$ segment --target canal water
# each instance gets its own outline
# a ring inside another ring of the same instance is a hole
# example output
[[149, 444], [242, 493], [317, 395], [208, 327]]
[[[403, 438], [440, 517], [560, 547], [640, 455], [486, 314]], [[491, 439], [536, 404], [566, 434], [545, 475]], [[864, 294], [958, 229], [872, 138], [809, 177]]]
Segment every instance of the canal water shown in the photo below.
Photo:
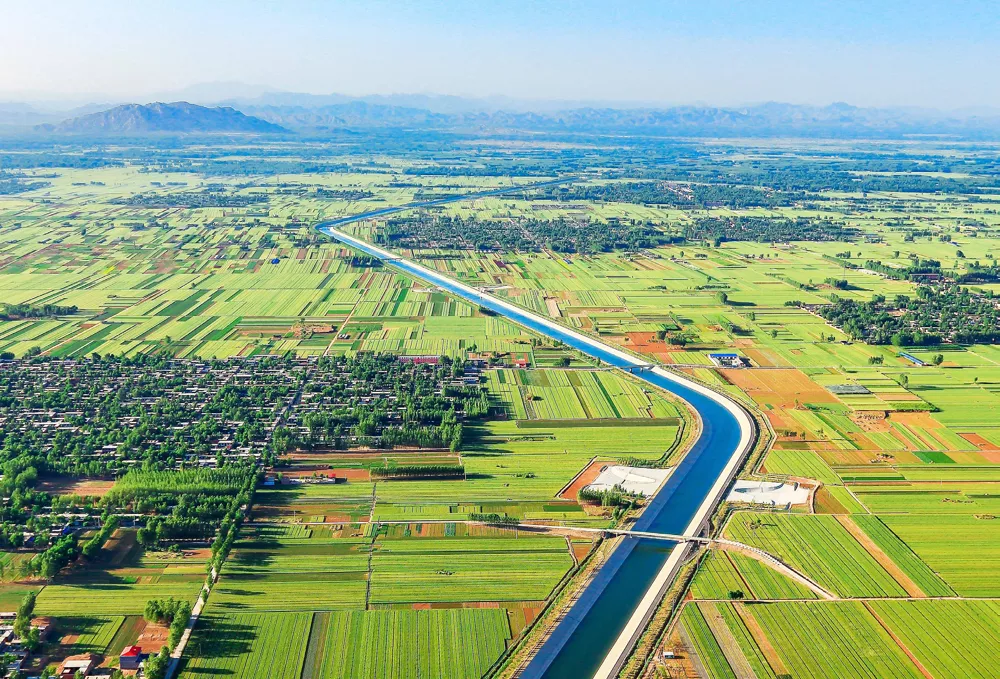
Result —
[[[585, 341], [578, 336], [540, 322], [530, 315], [476, 294], [440, 274], [430, 275], [407, 260], [391, 258], [392, 265], [539, 333], [564, 343], [607, 364], [628, 370], [641, 380], [672, 393], [689, 403], [700, 415], [702, 428], [699, 438], [646, 508], [634, 527], [636, 531], [683, 534], [740, 445], [741, 429], [736, 417], [720, 403], [685, 385], [644, 369], [647, 364]], [[627, 537], [614, 551], [521, 675], [527, 679], [583, 679], [594, 675], [676, 544], [660, 540]], [[362, 242], [345, 238], [330, 228], [384, 214], [389, 211], [378, 211], [321, 223], [317, 228], [334, 238], [384, 260], [384, 254]]]

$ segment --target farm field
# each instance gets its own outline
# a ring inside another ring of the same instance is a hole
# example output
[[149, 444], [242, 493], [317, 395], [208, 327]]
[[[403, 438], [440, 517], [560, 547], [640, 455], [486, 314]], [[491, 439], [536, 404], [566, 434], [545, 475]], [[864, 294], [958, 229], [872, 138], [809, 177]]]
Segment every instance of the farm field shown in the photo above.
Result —
[[[676, 467], [700, 424], [685, 405], [562, 345], [340, 245], [312, 228], [320, 220], [489, 188], [569, 177], [572, 183], [382, 215], [343, 228], [443, 273], [691, 377], [746, 404], [773, 440], [739, 475], [807, 489], [807, 502], [720, 511], [712, 530], [775, 556], [834, 595], [831, 602], [743, 551], [711, 549], [700, 555], [680, 613], [666, 621], [665, 642], [708, 677], [988, 677], [995, 649], [1000, 465], [1000, 350], [988, 326], [997, 308], [1000, 221], [993, 146], [942, 141], [742, 140], [509, 139], [485, 133], [392, 139], [345, 136], [341, 141], [192, 139], [172, 147], [134, 143], [104, 149], [78, 141], [45, 155], [23, 147], [0, 157], [0, 373], [23, 371], [37, 383], [99, 364], [141, 373], [147, 356], [175, 356], [179, 395], [207, 394], [188, 420], [172, 419], [181, 397], [124, 417], [114, 430], [91, 431], [55, 380], [28, 396], [0, 393], [5, 508], [0, 567], [0, 611], [16, 611], [28, 591], [38, 591], [33, 614], [54, 619], [53, 658], [87, 651], [111, 658], [128, 643], [163, 644], [166, 630], [141, 618], [150, 599], [196, 600], [212, 563], [219, 572], [182, 663], [180, 677], [454, 677], [511, 676], [524, 642], [559, 613], [550, 603], [578, 583], [600, 541], [499, 527], [515, 521], [593, 528], [630, 525], [641, 502], [635, 496], [585, 503], [577, 493], [604, 465]], [[90, 558], [77, 554], [106, 515], [119, 512], [130, 525]], [[202, 483], [215, 466], [260, 471], [241, 494]], [[378, 356], [390, 363], [309, 382], [328, 359]], [[41, 554], [66, 535], [75, 559], [43, 570]], [[398, 369], [409, 390], [357, 388]], [[940, 325], [917, 333], [892, 325], [907, 308], [926, 310], [905, 322]], [[129, 497], [126, 465], [142, 468], [144, 496]], [[965, 299], [959, 311], [925, 312], [948, 294]], [[126, 394], [125, 386], [95, 383], [94, 394]], [[223, 387], [204, 376], [222, 365], [229, 371]], [[421, 366], [444, 377], [421, 383]], [[292, 366], [267, 376], [272, 359]]]
[[[882, 600], [869, 602], [761, 603], [692, 603], [685, 606], [680, 622], [709, 677], [735, 677], [749, 671], [754, 676], [772, 677], [790, 673], [794, 676], [819, 677], [861, 676], [884, 677], [930, 676], [947, 678], [992, 676], [991, 659], [995, 656], [997, 633], [996, 601], [967, 601], [945, 600], [901, 601]], [[787, 625], [789, 618], [797, 621], [794, 627]]]
[[543, 601], [573, 564], [565, 540], [558, 538], [520, 538], [502, 540], [445, 538], [377, 541], [373, 552], [370, 597], [371, 603], [401, 603], [467, 601]]
[[191, 642], [192, 656], [181, 669], [180, 677], [196, 677], [224, 675], [235, 677], [265, 676], [280, 679], [296, 679], [300, 676], [313, 616], [307, 613], [257, 614], [245, 613], [207, 618]]
[[0, 585], [0, 608], [17, 610], [26, 591], [35, 591], [34, 614], [45, 620], [51, 629], [44, 645], [45, 657], [56, 666], [62, 658], [82, 654], [93, 654], [100, 659], [116, 658], [126, 646], [139, 644], [154, 653], [167, 642], [167, 627], [146, 621], [142, 616], [150, 599], [183, 601], [192, 604], [196, 601], [204, 580], [207, 550], [154, 551], [144, 549], [136, 543], [134, 529], [117, 529], [97, 554], [71, 569], [46, 580], [32, 579], [38, 584], [6, 583]]
[[510, 638], [509, 624], [504, 609], [452, 609], [448, 610], [426, 610], [360, 611], [345, 613], [315, 614], [303, 676], [314, 679], [335, 679], [362, 676], [384, 679], [399, 677], [414, 679], [421, 677], [440, 677], [450, 679], [472, 679], [482, 676], [504, 650], [506, 640]]
[[746, 544], [763, 549], [806, 573], [819, 583], [843, 597], [904, 597], [906, 593], [884, 568], [865, 550], [835, 518], [821, 515], [807, 516], [776, 514], [757, 517], [752, 513], [735, 513], [726, 529], [726, 535]]

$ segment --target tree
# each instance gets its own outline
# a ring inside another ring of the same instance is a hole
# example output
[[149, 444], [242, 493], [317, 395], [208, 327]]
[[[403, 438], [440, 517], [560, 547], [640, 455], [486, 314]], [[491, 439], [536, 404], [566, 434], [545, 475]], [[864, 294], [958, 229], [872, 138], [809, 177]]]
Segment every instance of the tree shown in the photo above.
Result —
[[157, 655], [149, 657], [146, 661], [144, 674], [147, 679], [165, 679], [166, 673], [169, 663], [169, 653], [166, 647], [163, 647]]
[[727, 305], [729, 302], [728, 294], [723, 291], [719, 291], [716, 295], [717, 300], [720, 304]]
[[29, 651], [34, 652], [40, 648], [41, 644], [41, 636], [40, 630], [36, 627], [31, 627], [29, 630], [25, 639], [25, 644]]
[[942, 354], [935, 354], [932, 359], [932, 363], [936, 366], [942, 365], [944, 358]]
[[31, 626], [31, 621], [33, 616], [37, 592], [31, 591], [25, 594], [18, 608], [13, 628], [15, 635], [22, 639], [27, 639]]
[[188, 624], [191, 613], [191, 606], [186, 602], [181, 602], [174, 614], [169, 630], [168, 644], [171, 649], [176, 648]]

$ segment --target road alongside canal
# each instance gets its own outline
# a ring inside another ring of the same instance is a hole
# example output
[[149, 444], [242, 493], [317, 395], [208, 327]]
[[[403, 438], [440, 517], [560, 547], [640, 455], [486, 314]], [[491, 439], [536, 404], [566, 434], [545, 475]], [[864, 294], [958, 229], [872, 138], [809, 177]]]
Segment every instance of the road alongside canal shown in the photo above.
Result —
[[[317, 229], [351, 247], [380, 259], [405, 272], [503, 316], [516, 323], [623, 370], [688, 402], [702, 419], [700, 436], [634, 525], [636, 531], [687, 535], [699, 535], [755, 441], [756, 431], [752, 417], [732, 399], [603, 342], [455, 280], [440, 273], [347, 234], [335, 227], [404, 210], [553, 185], [561, 182], [546, 182], [373, 211], [319, 223]], [[610, 678], [616, 675], [677, 573], [688, 545], [643, 538], [627, 538], [619, 545], [520, 675], [532, 679], [580, 679], [584, 677]]]

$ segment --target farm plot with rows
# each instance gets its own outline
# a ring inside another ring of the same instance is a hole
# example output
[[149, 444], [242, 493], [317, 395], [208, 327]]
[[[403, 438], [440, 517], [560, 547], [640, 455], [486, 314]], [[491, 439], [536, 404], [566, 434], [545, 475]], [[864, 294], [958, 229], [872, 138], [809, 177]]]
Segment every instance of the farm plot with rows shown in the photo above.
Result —
[[776, 675], [774, 669], [748, 628], [738, 608], [732, 604], [703, 602], [685, 606], [681, 618], [683, 628], [697, 651], [699, 660], [712, 677], [729, 677], [752, 676], [758, 679], [774, 679]]
[[925, 563], [959, 595], [973, 597], [992, 597], [1000, 595], [1000, 583], [993, 568], [984, 568], [984, 564], [996, 564], [1000, 559], [1000, 521], [986, 516], [953, 516], [881, 515], [881, 520], [896, 535]]
[[510, 539], [433, 539], [389, 540], [378, 543], [373, 553], [370, 600], [375, 603], [486, 601], [530, 601], [544, 600], [573, 564], [564, 538], [531, 538]]
[[894, 533], [877, 516], [857, 514], [851, 518], [878, 547], [928, 596], [953, 596], [954, 592], [930, 567], [915, 554], [911, 548]]
[[97, 615], [118, 616], [141, 615], [149, 599], [165, 599], [170, 598], [192, 602], [196, 599], [204, 581], [204, 576], [182, 576], [183, 580], [179, 582], [162, 582], [129, 584], [111, 583], [104, 579], [87, 582], [77, 581], [72, 584], [57, 584], [45, 586], [37, 596], [36, 611], [39, 615], [75, 617]]
[[742, 609], [757, 622], [790, 674], [795, 677], [822, 679], [841, 679], [845, 677], [860, 677], [904, 679], [922, 679], [923, 675], [861, 602], [817, 602], [811, 603], [781, 602], [745, 605]]
[[364, 606], [367, 587], [367, 571], [336, 572], [310, 571], [223, 575], [213, 590], [208, 607], [210, 611], [291, 611], [342, 610]]
[[266, 677], [270, 679], [300, 679], [313, 617], [310, 613], [277, 613], [247, 614], [207, 615], [199, 623], [189, 644], [189, 652], [184, 661], [179, 676], [183, 679], [196, 679], [221, 675], [239, 679]]
[[996, 676], [997, 668], [996, 660], [1000, 655], [1000, 602], [993, 600], [964, 601], [950, 600], [919, 600], [915, 601], [873, 601], [868, 604], [875, 615], [899, 637], [902, 642], [933, 675], [941, 679], [983, 678]]
[[757, 560], [738, 552], [710, 551], [699, 565], [691, 590], [693, 597], [700, 599], [728, 599], [733, 592], [742, 593], [744, 598], [764, 600], [785, 599], [816, 599], [816, 594], [809, 589]]
[[523, 370], [501, 369], [487, 373], [487, 383], [491, 392], [505, 410], [518, 419], [560, 420], [565, 419], [629, 419], [674, 418], [679, 416], [676, 406], [661, 395], [652, 393], [625, 377], [608, 372], [579, 370]]
[[905, 596], [906, 592], [889, 574], [850, 534], [834, 517], [819, 515], [755, 514], [747, 512], [736, 512], [726, 526], [726, 536], [762, 549], [778, 557], [807, 574], [819, 583], [844, 597], [883, 596]]
[[109, 616], [107, 617], [90, 617], [64, 618], [59, 621], [64, 628], [75, 632], [69, 639], [73, 639], [72, 646], [72, 653], [90, 653], [103, 654], [115, 638], [126, 619], [124, 616]]
[[366, 677], [374, 679], [479, 679], [503, 651], [511, 633], [505, 610], [495, 609], [385, 610], [318, 613], [314, 615], [307, 656], [302, 679], [348, 679], [354, 677]]

